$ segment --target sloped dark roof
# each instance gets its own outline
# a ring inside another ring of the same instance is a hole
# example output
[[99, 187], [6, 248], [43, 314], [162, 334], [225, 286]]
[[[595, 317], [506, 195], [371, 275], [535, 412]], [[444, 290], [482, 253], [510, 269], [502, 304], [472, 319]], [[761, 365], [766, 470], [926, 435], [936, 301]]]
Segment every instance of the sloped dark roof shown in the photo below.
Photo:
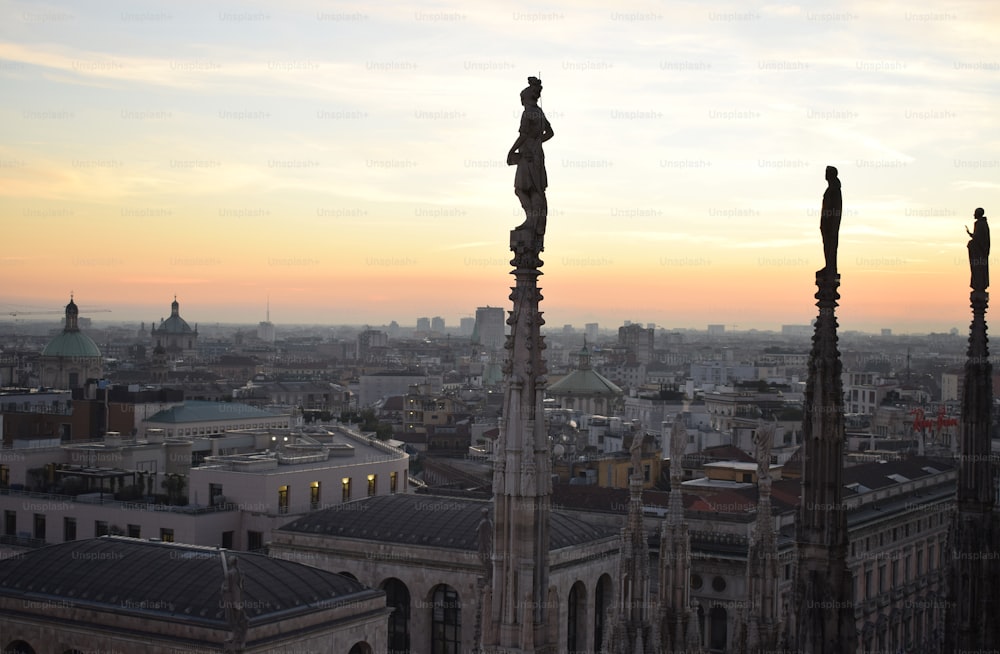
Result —
[[705, 461], [709, 462], [710, 460], [719, 461], [755, 462], [755, 458], [739, 448], [731, 445], [720, 445], [703, 449], [698, 455]]
[[[482, 518], [482, 509], [486, 507], [492, 519], [493, 502], [461, 498], [411, 494], [397, 494], [385, 496], [376, 496], [310, 513], [280, 528], [285, 531], [359, 539], [373, 541], [478, 551], [478, 526]], [[550, 550], [556, 550], [619, 535], [619, 529], [593, 524], [555, 509], [551, 514], [550, 529]]]
[[905, 460], [867, 463], [846, 467], [843, 474], [843, 482], [845, 486], [854, 483], [859, 483], [872, 490], [894, 485], [900, 483], [889, 475], [899, 475], [910, 480], [922, 478], [933, 473], [925, 468], [942, 472], [954, 469], [955, 465], [952, 460], [933, 459], [926, 457], [912, 457]]
[[394, 395], [386, 398], [381, 408], [385, 411], [402, 411], [404, 408], [404, 397], [401, 395]]
[[[22, 598], [26, 601], [56, 602], [148, 617], [152, 619], [178, 617], [212, 627], [227, 627], [222, 590], [224, 578], [219, 549], [118, 537], [103, 537], [51, 545], [0, 561], [0, 595]], [[339, 604], [366, 600], [382, 593], [341, 575], [260, 554], [229, 552], [230, 561], [235, 557], [244, 576], [245, 611], [251, 625], [268, 623], [276, 620], [328, 609]]]
[[194, 400], [186, 400], [183, 405], [179, 405], [162, 410], [147, 419], [147, 422], [164, 423], [184, 423], [244, 419], [273, 418], [280, 417], [280, 414], [244, 404], [232, 402], [218, 402]]
[[547, 390], [549, 395], [553, 397], [580, 396], [587, 397], [617, 397], [623, 395], [622, 389], [595, 370], [588, 368], [583, 370], [577, 369], [550, 385]]
[[[578, 510], [624, 514], [630, 499], [630, 491], [626, 489], [588, 485], [558, 484], [553, 486], [552, 503], [565, 507]], [[669, 500], [669, 492], [650, 490], [643, 490], [642, 495], [643, 506], [667, 507]], [[682, 495], [685, 499], [690, 500], [687, 496]]]

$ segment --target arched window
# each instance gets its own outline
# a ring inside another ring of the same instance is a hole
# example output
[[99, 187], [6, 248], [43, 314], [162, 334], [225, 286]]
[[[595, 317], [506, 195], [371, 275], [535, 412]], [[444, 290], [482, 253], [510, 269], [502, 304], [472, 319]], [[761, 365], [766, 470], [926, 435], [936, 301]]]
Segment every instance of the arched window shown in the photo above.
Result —
[[410, 614], [410, 594], [406, 585], [398, 579], [391, 578], [382, 583], [382, 588], [386, 593], [386, 605], [395, 610], [389, 615], [388, 626], [388, 650], [394, 654], [408, 654], [410, 650], [409, 628]]
[[594, 642], [593, 651], [599, 651], [602, 646], [605, 628], [606, 614], [612, 603], [612, 581], [609, 575], [605, 574], [600, 577], [597, 583], [595, 594], [594, 633]]
[[348, 654], [372, 654], [372, 649], [367, 643], [362, 641], [357, 643], [351, 647]]
[[585, 625], [586, 589], [581, 581], [577, 581], [570, 589], [567, 605], [568, 610], [567, 619], [567, 648], [570, 653], [585, 650]]
[[724, 608], [717, 606], [711, 609], [709, 615], [710, 627], [709, 648], [715, 650], [726, 650], [728, 638], [727, 612]]
[[17, 640], [8, 644], [3, 650], [3, 654], [37, 654], [33, 647], [23, 640]]
[[453, 588], [444, 584], [436, 586], [432, 594], [431, 639], [431, 654], [461, 654], [461, 614], [458, 594]]

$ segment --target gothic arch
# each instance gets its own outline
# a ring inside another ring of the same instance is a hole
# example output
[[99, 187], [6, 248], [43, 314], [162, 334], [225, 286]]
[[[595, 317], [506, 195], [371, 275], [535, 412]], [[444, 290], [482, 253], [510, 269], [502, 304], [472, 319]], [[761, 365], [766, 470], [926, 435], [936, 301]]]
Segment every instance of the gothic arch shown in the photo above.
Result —
[[431, 590], [429, 599], [431, 634], [431, 644], [430, 651], [436, 654], [461, 654], [462, 650], [461, 631], [461, 603], [460, 598], [456, 590], [447, 584], [439, 584]]
[[586, 617], [587, 595], [586, 587], [583, 582], [578, 580], [572, 586], [569, 592], [567, 602], [567, 621], [566, 625], [567, 639], [567, 649], [570, 653], [586, 650]]
[[3, 650], [3, 654], [36, 654], [36, 650], [28, 643], [22, 640], [15, 640], [8, 644]]
[[603, 642], [603, 638], [607, 624], [607, 612], [613, 604], [613, 582], [609, 574], [605, 573], [598, 579], [595, 590], [594, 617], [594, 642], [593, 651], [599, 651]]
[[709, 627], [709, 649], [716, 650], [726, 650], [728, 641], [728, 612], [724, 607], [717, 605], [711, 608], [708, 615]]
[[409, 590], [405, 583], [393, 576], [384, 580], [379, 587], [386, 592], [386, 604], [395, 610], [390, 614], [388, 621], [388, 650], [395, 653], [406, 654], [410, 652], [410, 632], [411, 598]]
[[353, 645], [347, 654], [372, 654], [372, 649], [368, 643], [363, 641], [359, 641], [359, 642]]

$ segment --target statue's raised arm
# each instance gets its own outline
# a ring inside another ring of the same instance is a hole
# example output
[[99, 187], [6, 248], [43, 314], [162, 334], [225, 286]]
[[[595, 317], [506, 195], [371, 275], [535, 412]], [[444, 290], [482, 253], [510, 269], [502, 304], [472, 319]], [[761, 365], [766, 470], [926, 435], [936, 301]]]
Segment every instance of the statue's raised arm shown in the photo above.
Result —
[[507, 155], [507, 164], [516, 166], [514, 186], [516, 194], [526, 215], [526, 220], [518, 229], [527, 228], [540, 237], [544, 235], [547, 217], [547, 202], [545, 193], [547, 186], [547, 176], [542, 144], [554, 135], [552, 127], [538, 103], [542, 89], [541, 80], [535, 77], [529, 77], [527, 87], [521, 91], [520, 98], [524, 108], [521, 117], [518, 136]]

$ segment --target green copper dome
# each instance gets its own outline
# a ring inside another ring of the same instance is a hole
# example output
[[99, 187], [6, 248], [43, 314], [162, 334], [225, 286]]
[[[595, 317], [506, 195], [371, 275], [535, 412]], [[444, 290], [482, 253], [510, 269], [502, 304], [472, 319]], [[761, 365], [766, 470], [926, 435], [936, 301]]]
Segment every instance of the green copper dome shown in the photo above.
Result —
[[101, 358], [100, 350], [93, 340], [79, 330], [78, 323], [79, 311], [72, 298], [70, 302], [66, 307], [66, 322], [63, 332], [54, 338], [43, 350], [42, 356], [49, 357], [66, 357]]
[[101, 358], [101, 352], [93, 340], [81, 332], [64, 332], [53, 339], [43, 350], [42, 355], [48, 357], [86, 357]]

